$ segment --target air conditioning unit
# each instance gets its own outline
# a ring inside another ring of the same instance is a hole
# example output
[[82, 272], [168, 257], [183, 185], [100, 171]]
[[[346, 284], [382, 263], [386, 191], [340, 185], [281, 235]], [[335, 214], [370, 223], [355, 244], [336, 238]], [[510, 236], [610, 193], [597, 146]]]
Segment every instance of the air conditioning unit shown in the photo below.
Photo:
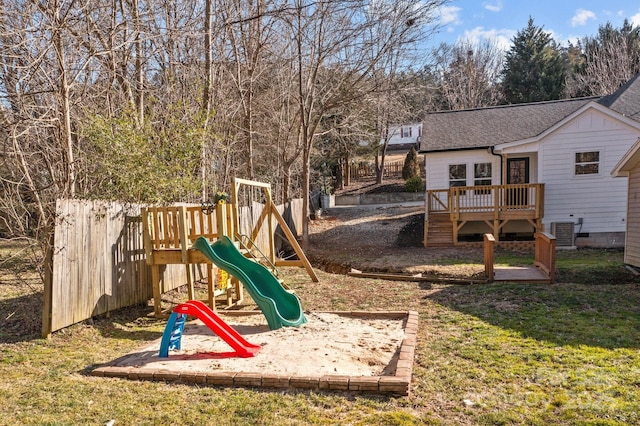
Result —
[[551, 222], [551, 234], [556, 237], [556, 247], [570, 248], [575, 247], [575, 241], [574, 222]]

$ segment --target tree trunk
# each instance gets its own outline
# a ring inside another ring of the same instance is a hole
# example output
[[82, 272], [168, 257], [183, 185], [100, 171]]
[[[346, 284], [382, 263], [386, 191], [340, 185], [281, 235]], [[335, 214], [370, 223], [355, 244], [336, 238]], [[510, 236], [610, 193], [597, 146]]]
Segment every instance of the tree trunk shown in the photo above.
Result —
[[141, 28], [139, 14], [138, 0], [133, 0], [133, 7], [135, 31], [135, 53], [136, 57], [135, 61], [136, 79], [136, 109], [140, 128], [144, 125], [144, 75], [142, 63], [142, 58], [143, 54], [141, 36]]
[[70, 198], [74, 198], [75, 194], [75, 184], [76, 178], [72, 131], [71, 126], [70, 95], [70, 91], [65, 60], [65, 49], [62, 36], [62, 24], [59, 13], [59, 6], [56, 1], [54, 15], [55, 28], [54, 29], [53, 40], [56, 51], [56, 55], [60, 80], [59, 94], [61, 107], [60, 140], [63, 149], [65, 162], [65, 173], [64, 190], [63, 195]]
[[205, 73], [202, 103], [202, 112], [204, 116], [204, 128], [200, 167], [202, 188], [201, 193], [201, 198], [204, 203], [208, 197], [207, 188], [207, 165], [208, 167], [206, 136], [208, 128], [211, 105], [211, 89], [213, 80], [212, 69], [212, 47], [211, 10], [211, 0], [205, 0], [204, 40], [205, 56]]

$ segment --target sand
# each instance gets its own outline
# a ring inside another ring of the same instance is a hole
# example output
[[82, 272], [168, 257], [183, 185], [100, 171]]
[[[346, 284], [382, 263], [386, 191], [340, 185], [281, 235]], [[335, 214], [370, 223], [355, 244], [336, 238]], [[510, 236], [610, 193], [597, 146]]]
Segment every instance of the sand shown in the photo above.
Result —
[[260, 345], [261, 349], [255, 357], [245, 358], [234, 357], [226, 358], [220, 355], [233, 349], [198, 320], [188, 322], [185, 327], [180, 351], [171, 351], [168, 358], [158, 358], [160, 339], [147, 346], [116, 361], [116, 365], [122, 367], [140, 367], [158, 369], [174, 369], [179, 362], [181, 371], [255, 372], [263, 375], [294, 376], [344, 375], [351, 376], [381, 376], [394, 374], [398, 355], [404, 336], [404, 324], [406, 317], [402, 316], [395, 318], [370, 316], [355, 317], [333, 313], [305, 313], [308, 323], [298, 327], [286, 327], [276, 330], [269, 330], [264, 315], [220, 316], [250, 343]]

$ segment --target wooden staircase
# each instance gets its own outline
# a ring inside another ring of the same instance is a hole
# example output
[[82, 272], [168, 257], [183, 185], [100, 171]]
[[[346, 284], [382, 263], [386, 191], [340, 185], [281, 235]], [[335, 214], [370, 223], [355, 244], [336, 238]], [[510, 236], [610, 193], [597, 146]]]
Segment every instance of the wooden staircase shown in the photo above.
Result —
[[430, 213], [429, 215], [426, 245], [428, 247], [450, 247], [454, 246], [453, 233], [453, 225], [448, 212], [446, 213]]

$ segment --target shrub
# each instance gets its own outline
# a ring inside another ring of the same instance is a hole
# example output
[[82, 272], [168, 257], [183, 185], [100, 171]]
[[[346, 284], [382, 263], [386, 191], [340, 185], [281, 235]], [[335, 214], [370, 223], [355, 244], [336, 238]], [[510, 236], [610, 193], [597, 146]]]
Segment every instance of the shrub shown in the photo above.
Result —
[[424, 186], [422, 180], [420, 176], [415, 176], [406, 180], [405, 184], [405, 188], [407, 192], [420, 192], [424, 190]]

